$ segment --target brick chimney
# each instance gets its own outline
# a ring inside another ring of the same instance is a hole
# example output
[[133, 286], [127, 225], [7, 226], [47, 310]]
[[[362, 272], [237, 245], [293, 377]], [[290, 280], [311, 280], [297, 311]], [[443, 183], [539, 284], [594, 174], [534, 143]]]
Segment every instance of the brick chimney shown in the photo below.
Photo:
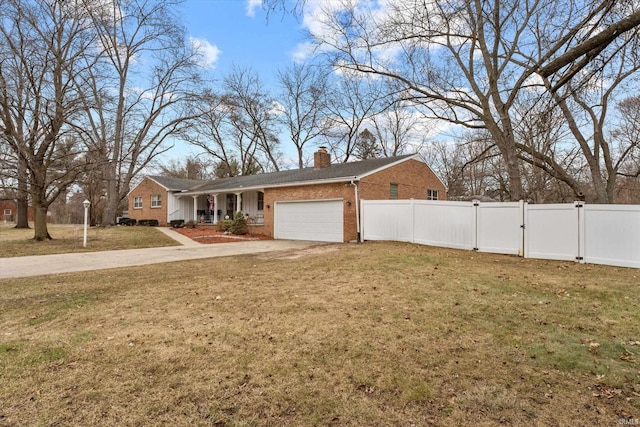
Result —
[[315, 154], [314, 152], [314, 169], [319, 169], [327, 167], [331, 164], [331, 155], [327, 151], [325, 146], [321, 146]]

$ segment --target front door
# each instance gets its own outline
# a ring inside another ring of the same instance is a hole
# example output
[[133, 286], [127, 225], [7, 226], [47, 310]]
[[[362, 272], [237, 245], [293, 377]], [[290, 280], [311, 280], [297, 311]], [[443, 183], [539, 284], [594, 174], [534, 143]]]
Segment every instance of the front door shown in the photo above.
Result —
[[234, 211], [236, 206], [236, 195], [234, 194], [227, 194], [226, 197], [226, 215], [228, 215], [230, 219], [233, 219], [235, 215]]

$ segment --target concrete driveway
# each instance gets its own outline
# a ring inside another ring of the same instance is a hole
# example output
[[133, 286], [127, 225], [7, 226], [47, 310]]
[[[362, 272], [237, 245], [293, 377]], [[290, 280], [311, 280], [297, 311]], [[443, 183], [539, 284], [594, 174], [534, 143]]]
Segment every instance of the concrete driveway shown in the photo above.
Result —
[[171, 230], [158, 228], [166, 234], [181, 242], [182, 246], [139, 249], [116, 250], [112, 251], [74, 253], [4, 258], [0, 258], [0, 279], [25, 277], [72, 272], [90, 271], [104, 269], [135, 266], [199, 259], [268, 252], [275, 251], [299, 250], [318, 244], [317, 242], [281, 240], [248, 241], [233, 243], [207, 244], [200, 244], [187, 238], [182, 239], [176, 236], [185, 237]]

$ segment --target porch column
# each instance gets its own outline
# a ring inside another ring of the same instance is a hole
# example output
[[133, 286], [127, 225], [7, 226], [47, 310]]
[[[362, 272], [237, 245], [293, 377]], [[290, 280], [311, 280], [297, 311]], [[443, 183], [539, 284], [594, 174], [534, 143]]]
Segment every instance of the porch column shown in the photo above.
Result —
[[197, 195], [194, 195], [193, 198], [193, 221], [196, 223], [198, 223], [197, 210]]
[[239, 193], [235, 193], [237, 197], [236, 202], [236, 209], [234, 213], [233, 212], [234, 217], [237, 212], [241, 211], [242, 196], [242, 192], [237, 192]]
[[213, 193], [214, 201], [214, 217], [213, 222], [215, 225], [218, 221], [218, 206], [219, 208], [218, 199], [218, 195], [216, 192], [214, 195]]

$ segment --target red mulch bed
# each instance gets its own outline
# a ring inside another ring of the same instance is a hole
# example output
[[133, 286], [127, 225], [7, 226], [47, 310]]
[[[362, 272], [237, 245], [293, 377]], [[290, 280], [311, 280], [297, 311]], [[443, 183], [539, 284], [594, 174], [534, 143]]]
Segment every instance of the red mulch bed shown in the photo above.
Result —
[[239, 242], [244, 241], [267, 240], [273, 240], [269, 236], [253, 234], [239, 235], [234, 235], [226, 234], [223, 232], [216, 231], [213, 226], [197, 226], [194, 228], [185, 227], [179, 228], [175, 228], [174, 230], [185, 236], [186, 236], [197, 242], [206, 244]]

